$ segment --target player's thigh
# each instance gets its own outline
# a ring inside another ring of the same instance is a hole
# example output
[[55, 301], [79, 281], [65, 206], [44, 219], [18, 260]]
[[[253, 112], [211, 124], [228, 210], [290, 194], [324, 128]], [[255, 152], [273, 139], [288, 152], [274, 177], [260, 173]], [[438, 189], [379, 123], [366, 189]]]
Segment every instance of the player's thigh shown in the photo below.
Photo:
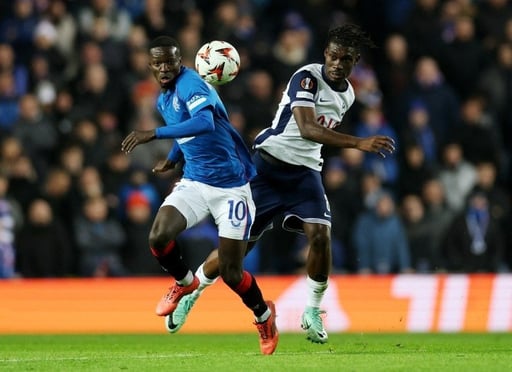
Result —
[[161, 206], [172, 206], [176, 208], [184, 218], [186, 221], [186, 228], [193, 227], [209, 215], [209, 208], [207, 199], [208, 195], [203, 184], [185, 179], [181, 179], [175, 186], [171, 193], [166, 197]]
[[303, 233], [303, 224], [306, 223], [325, 225], [331, 227], [331, 214], [329, 202], [326, 195], [319, 172], [311, 171], [306, 174], [296, 185], [295, 189], [288, 196], [288, 201], [286, 210], [284, 213], [284, 219], [283, 226], [286, 230], [299, 232]]
[[257, 240], [266, 231], [273, 228], [273, 218], [285, 211], [284, 196], [286, 193], [279, 188], [274, 186], [270, 179], [259, 175], [257, 175], [251, 182], [251, 189], [256, 209], [255, 218], [251, 230], [251, 241]]
[[255, 212], [255, 205], [252, 197], [252, 193], [249, 184], [238, 187], [228, 188], [222, 188], [208, 187], [209, 191], [208, 203], [211, 215], [214, 219], [219, 231], [219, 237], [237, 240], [247, 240], [249, 236], [251, 227], [253, 223]]

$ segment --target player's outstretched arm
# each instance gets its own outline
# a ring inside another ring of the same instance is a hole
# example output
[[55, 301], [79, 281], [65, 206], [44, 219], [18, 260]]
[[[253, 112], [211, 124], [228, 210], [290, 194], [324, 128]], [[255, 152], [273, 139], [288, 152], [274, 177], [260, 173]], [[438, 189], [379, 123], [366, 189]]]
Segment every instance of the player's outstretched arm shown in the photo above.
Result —
[[122, 151], [126, 153], [130, 153], [137, 145], [141, 144], [146, 143], [156, 138], [155, 130], [139, 131], [135, 130], [128, 134], [122, 142], [121, 147]]

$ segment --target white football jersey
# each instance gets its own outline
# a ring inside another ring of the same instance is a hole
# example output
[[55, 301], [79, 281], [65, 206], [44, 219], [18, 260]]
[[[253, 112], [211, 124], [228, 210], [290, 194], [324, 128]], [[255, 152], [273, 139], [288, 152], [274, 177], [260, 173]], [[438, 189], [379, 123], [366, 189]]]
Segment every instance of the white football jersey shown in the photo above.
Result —
[[271, 127], [265, 129], [256, 136], [254, 147], [265, 151], [278, 159], [291, 164], [305, 166], [318, 171], [322, 170], [323, 162], [321, 154], [322, 144], [302, 138], [298, 127], [292, 112], [293, 107], [301, 106], [314, 108], [316, 112], [317, 123], [327, 128], [333, 129], [341, 123], [344, 115], [354, 102], [355, 97], [353, 87], [347, 79], [348, 87], [345, 91], [334, 90], [326, 81], [322, 64], [309, 64], [296, 71], [287, 84]]

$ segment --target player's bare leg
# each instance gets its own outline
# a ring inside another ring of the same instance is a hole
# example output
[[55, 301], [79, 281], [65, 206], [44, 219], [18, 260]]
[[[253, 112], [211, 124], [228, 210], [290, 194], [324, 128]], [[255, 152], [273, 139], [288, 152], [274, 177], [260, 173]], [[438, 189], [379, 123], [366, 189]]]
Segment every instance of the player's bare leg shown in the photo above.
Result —
[[327, 225], [304, 223], [304, 230], [309, 242], [309, 250], [306, 264], [307, 276], [307, 284], [308, 290], [306, 307], [303, 313], [302, 318], [301, 326], [307, 333], [307, 338], [313, 342], [318, 343], [326, 343], [328, 339], [328, 335], [324, 328], [322, 316], [326, 312], [320, 309], [320, 304], [323, 298], [328, 285], [328, 277], [330, 273], [332, 262], [331, 252], [330, 229]]
[[243, 262], [246, 252], [247, 244], [245, 241], [229, 239], [221, 237], [218, 253], [219, 271], [223, 280], [241, 299], [245, 306], [253, 312], [255, 320], [254, 324], [257, 328], [259, 335], [260, 350], [262, 354], [269, 355], [273, 353], [277, 346], [279, 335], [275, 322], [276, 318], [274, 304], [270, 301], [264, 300], [260, 289], [254, 276], [247, 271], [243, 270]]
[[[199, 286], [194, 292], [189, 295], [183, 297], [180, 301], [174, 312], [166, 317], [165, 324], [169, 333], [176, 333], [184, 325], [189, 314], [198, 299], [206, 288], [215, 283], [220, 274], [219, 273], [219, 269], [218, 250], [216, 249], [209, 254], [209, 255], [202, 265], [200, 265], [195, 274], [199, 281]], [[255, 242], [248, 242], [247, 253], [254, 247]]]
[[160, 316], [165, 316], [173, 312], [181, 298], [186, 295], [193, 292], [199, 286], [199, 281], [189, 269], [183, 259], [178, 245], [175, 240], [177, 235], [186, 228], [186, 221], [182, 214], [173, 206], [163, 206], [159, 210], [156, 216], [150, 233], [149, 240], [151, 252], [163, 269], [169, 273], [176, 281], [169, 289], [167, 293], [163, 295], [156, 307], [156, 314]]

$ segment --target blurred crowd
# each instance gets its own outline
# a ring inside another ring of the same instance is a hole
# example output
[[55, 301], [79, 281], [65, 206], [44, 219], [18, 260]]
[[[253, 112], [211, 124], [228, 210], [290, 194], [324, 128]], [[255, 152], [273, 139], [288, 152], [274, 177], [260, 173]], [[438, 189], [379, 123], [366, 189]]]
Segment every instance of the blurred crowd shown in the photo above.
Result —
[[[356, 101], [338, 130], [358, 136], [385, 134], [397, 139], [397, 154], [385, 158], [348, 149], [324, 148], [325, 165], [323, 175], [333, 219], [332, 234], [334, 271], [341, 273], [509, 272], [512, 267], [511, 205], [512, 191], [512, 3], [506, 0], [297, 0], [293, 2], [262, 0], [14, 0], [0, 2], [0, 277], [67, 277], [159, 275], [163, 272], [149, 252], [147, 238], [155, 212], [180, 175], [178, 171], [156, 176], [150, 170], [172, 147], [172, 141], [156, 141], [150, 146], [139, 146], [128, 156], [119, 151], [122, 138], [133, 129], [146, 130], [163, 124], [153, 105], [160, 89], [148, 71], [147, 42], [161, 34], [174, 36], [181, 44], [184, 64], [193, 68], [196, 50], [205, 42], [216, 39], [233, 43], [241, 56], [241, 72], [235, 80], [219, 89], [234, 125], [250, 145], [256, 133], [270, 125], [285, 84], [296, 69], [306, 63], [323, 62], [324, 39], [329, 29], [347, 22], [361, 24], [379, 47], [365, 51], [350, 79], [356, 91]], [[265, 235], [246, 259], [247, 268], [256, 273], [289, 274], [303, 271], [308, 248], [304, 238], [277, 228]], [[216, 228], [207, 220], [179, 237], [186, 258], [196, 267], [217, 244]]]

